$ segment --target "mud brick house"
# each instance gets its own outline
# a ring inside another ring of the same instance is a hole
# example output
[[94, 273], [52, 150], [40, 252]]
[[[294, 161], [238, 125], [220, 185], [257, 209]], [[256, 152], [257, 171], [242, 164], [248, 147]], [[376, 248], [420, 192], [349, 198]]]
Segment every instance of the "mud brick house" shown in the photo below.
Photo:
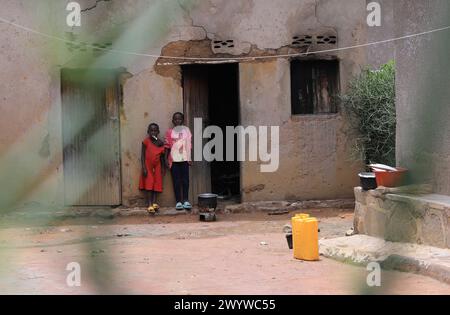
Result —
[[[244, 201], [352, 198], [361, 165], [350, 160], [352, 137], [335, 97], [367, 61], [366, 49], [354, 49], [296, 57], [260, 58], [265, 56], [294, 54], [332, 49], [366, 43], [366, 0], [340, 0], [239, 0], [164, 1], [160, 0], [107, 1], [81, 0], [81, 27], [68, 27], [66, 1], [1, 0], [1, 18], [13, 23], [0, 22], [0, 109], [0, 169], [2, 190], [0, 194], [3, 203], [26, 202], [91, 206], [137, 205], [143, 198], [138, 188], [141, 142], [151, 121], [159, 123], [163, 134], [171, 125], [172, 113], [183, 110], [191, 127], [194, 117], [202, 117], [206, 125], [229, 126], [280, 126], [280, 164], [277, 172], [259, 173], [260, 162], [212, 163], [198, 162], [192, 168], [192, 194], [219, 189], [225, 180]], [[171, 179], [167, 174], [162, 203], [169, 205], [173, 202]]]

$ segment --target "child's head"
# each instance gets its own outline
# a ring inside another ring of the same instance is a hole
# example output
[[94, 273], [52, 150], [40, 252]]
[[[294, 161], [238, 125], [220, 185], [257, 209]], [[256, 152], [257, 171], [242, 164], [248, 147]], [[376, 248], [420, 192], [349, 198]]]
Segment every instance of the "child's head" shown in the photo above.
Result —
[[172, 121], [174, 125], [174, 126], [179, 127], [177, 126], [182, 126], [184, 123], [184, 118], [185, 118], [183, 113], [179, 112], [178, 112], [173, 115], [173, 119]]
[[147, 132], [149, 136], [153, 136], [156, 137], [158, 136], [160, 132], [159, 125], [155, 123], [151, 123], [148, 127], [148, 131]]

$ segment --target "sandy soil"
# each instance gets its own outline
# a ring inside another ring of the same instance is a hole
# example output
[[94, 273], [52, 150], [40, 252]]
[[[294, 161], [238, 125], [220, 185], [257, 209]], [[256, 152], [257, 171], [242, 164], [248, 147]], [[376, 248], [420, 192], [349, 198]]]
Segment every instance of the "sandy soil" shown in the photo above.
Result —
[[[168, 216], [148, 218], [135, 217], [106, 220], [90, 218], [49, 222], [45, 225], [31, 225], [0, 228], [0, 294], [93, 294], [117, 293], [130, 294], [216, 294], [222, 295], [239, 294], [377, 294], [450, 294], [450, 287], [443, 283], [418, 275], [383, 270], [381, 287], [372, 289], [367, 286], [366, 278], [369, 273], [365, 268], [348, 265], [324, 258], [317, 262], [302, 262], [294, 259], [289, 249], [282, 229], [293, 214], [272, 216], [263, 213], [219, 215], [219, 222], [209, 223], [200, 222], [195, 215]], [[352, 211], [330, 210], [305, 211], [320, 218], [321, 238], [341, 237], [352, 225]], [[81, 267], [81, 287], [69, 287], [66, 282], [69, 272], [65, 269], [70, 262], [78, 262]]]

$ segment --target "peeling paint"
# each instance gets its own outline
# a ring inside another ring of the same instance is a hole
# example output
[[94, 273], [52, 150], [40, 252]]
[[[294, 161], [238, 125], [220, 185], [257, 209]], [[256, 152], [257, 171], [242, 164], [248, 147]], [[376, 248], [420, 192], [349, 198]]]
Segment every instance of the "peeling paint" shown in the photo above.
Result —
[[251, 44], [247, 54], [234, 55], [222, 53], [214, 53], [212, 49], [212, 40], [208, 39], [203, 40], [177, 41], [169, 43], [162, 48], [161, 53], [162, 56], [193, 58], [197, 57], [202, 58], [229, 58], [229, 60], [221, 61], [222, 60], [212, 61], [200, 60], [196, 61], [183, 59], [166, 58], [162, 57], [157, 60], [154, 70], [162, 75], [166, 76], [167, 71], [161, 68], [173, 65], [212, 63], [236, 62], [235, 58], [238, 57], [242, 58], [243, 57], [249, 58], [248, 62], [256, 62], [260, 63], [274, 61], [270, 59], [266, 60], [262, 59], [255, 61], [251, 60], [252, 57], [259, 57], [279, 55], [305, 53], [309, 49], [306, 47], [292, 47], [289, 45], [283, 46], [276, 49], [260, 49], [257, 45]]
[[254, 192], [261, 191], [265, 189], [265, 185], [263, 184], [258, 184], [260, 185], [256, 185], [248, 187], [243, 189], [244, 192], [248, 194]]

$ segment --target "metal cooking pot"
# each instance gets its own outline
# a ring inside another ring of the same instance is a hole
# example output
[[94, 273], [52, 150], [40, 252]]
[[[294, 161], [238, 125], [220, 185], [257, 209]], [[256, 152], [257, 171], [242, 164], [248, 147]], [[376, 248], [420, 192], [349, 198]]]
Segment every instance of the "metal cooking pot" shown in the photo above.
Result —
[[210, 193], [205, 193], [207, 194], [202, 194], [198, 196], [198, 206], [199, 208], [208, 209], [215, 209], [217, 208], [218, 200], [218, 195]]
[[365, 172], [361, 173], [359, 173], [360, 180], [362, 189], [367, 191], [368, 190], [376, 189], [377, 187], [377, 183], [375, 173]]

